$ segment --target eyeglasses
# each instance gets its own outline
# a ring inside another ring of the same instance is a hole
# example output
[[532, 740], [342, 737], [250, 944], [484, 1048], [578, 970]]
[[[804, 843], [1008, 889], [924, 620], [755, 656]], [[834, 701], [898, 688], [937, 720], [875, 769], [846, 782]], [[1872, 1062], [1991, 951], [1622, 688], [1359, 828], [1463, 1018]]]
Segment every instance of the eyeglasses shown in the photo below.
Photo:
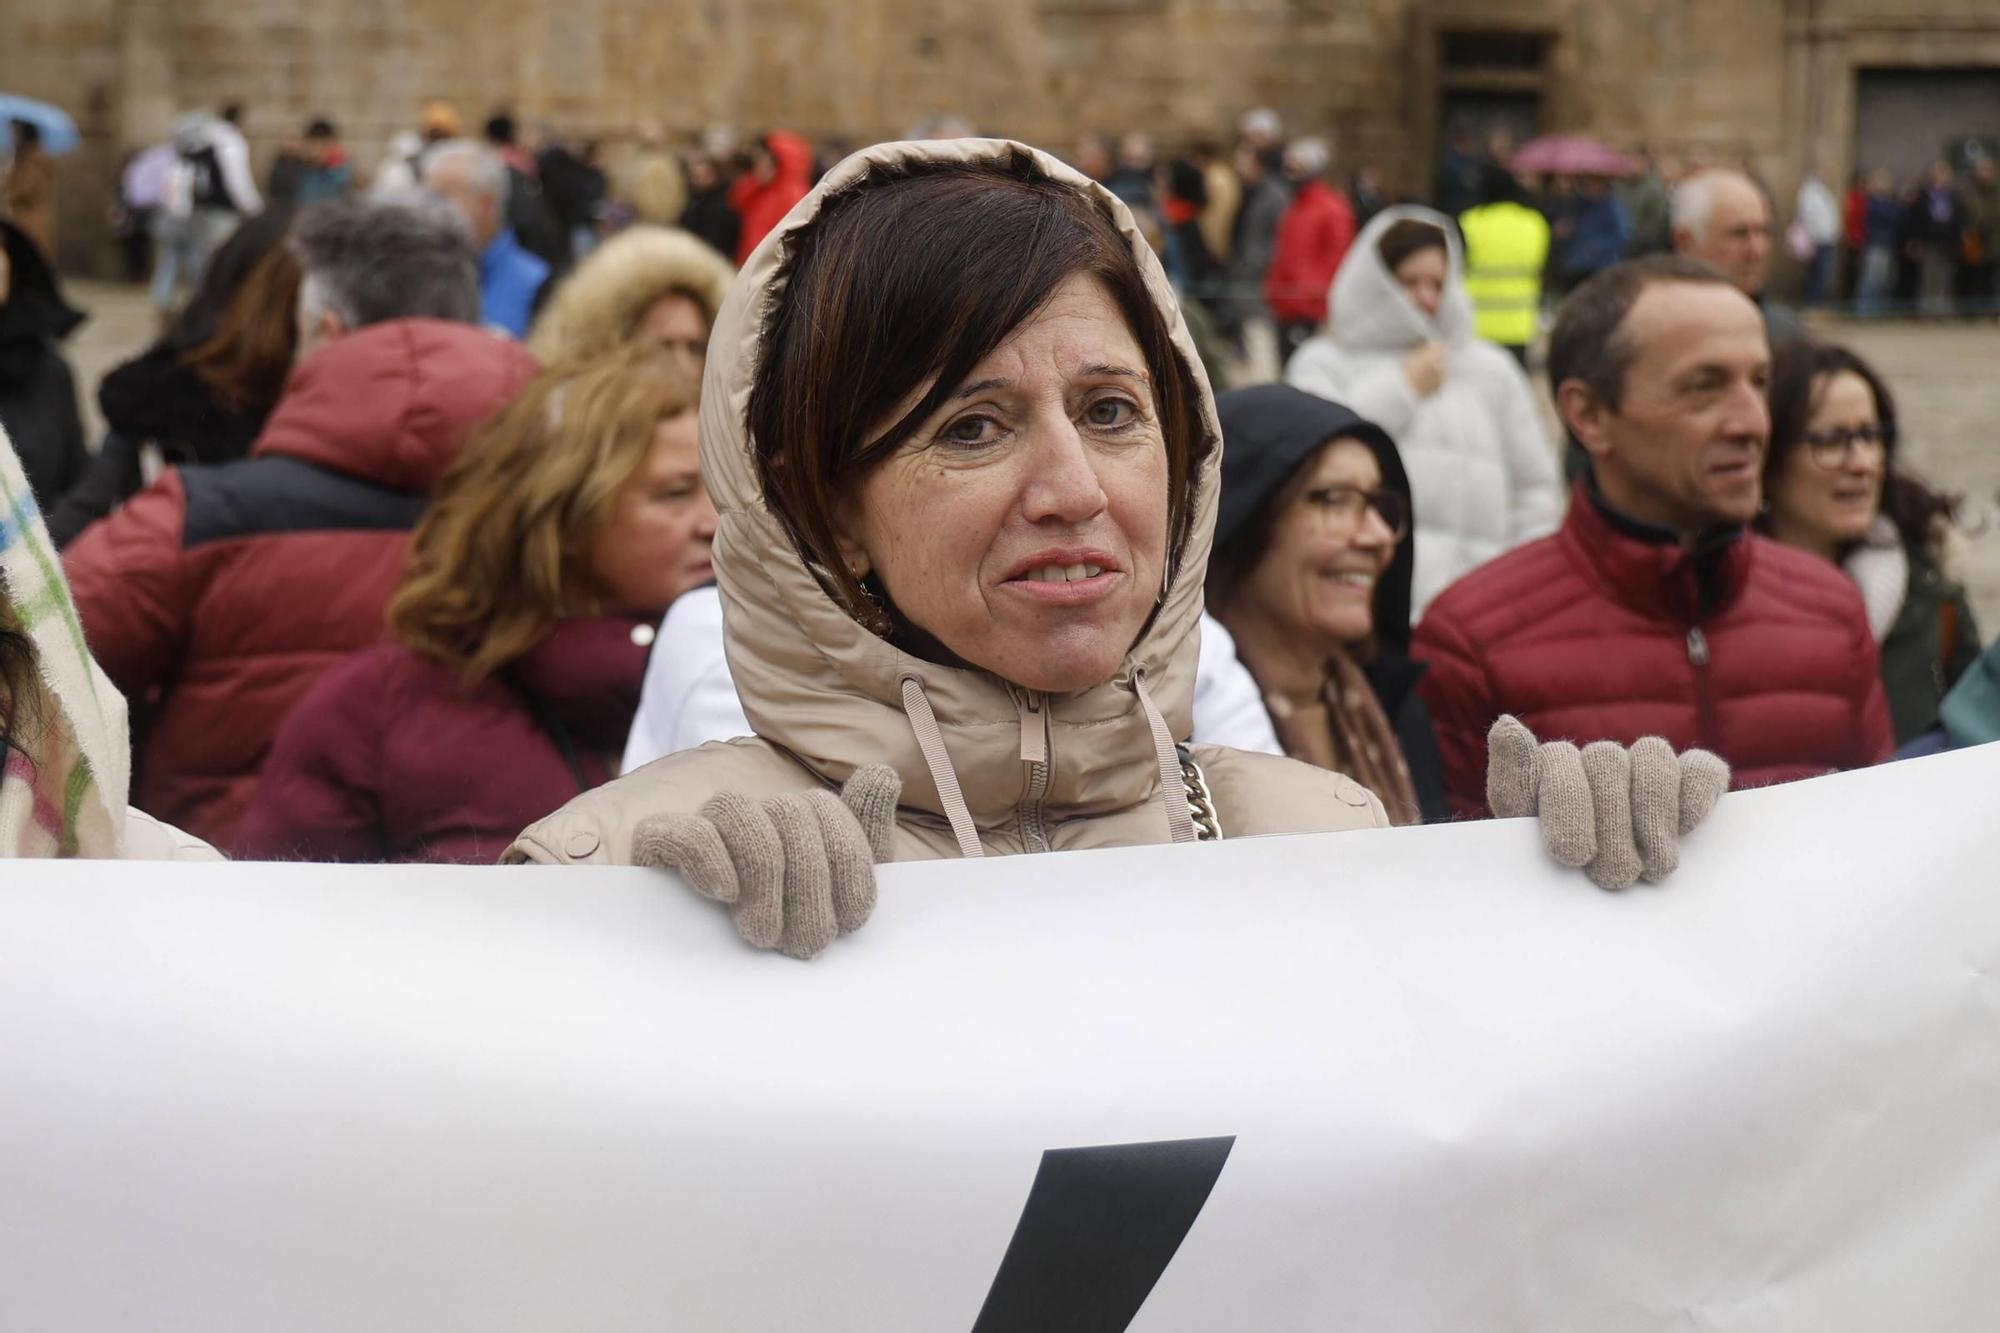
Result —
[[1827, 469], [1835, 469], [1844, 465], [1851, 449], [1858, 448], [1863, 458], [1884, 456], [1892, 434], [1882, 425], [1871, 423], [1866, 425], [1809, 432], [1804, 437], [1813, 463]]
[[1409, 507], [1407, 498], [1400, 493], [1387, 491], [1368, 491], [1346, 486], [1330, 486], [1308, 491], [1302, 498], [1319, 516], [1323, 528], [1330, 533], [1353, 533], [1360, 529], [1366, 512], [1372, 509], [1390, 531], [1393, 539], [1399, 541], [1408, 533]]

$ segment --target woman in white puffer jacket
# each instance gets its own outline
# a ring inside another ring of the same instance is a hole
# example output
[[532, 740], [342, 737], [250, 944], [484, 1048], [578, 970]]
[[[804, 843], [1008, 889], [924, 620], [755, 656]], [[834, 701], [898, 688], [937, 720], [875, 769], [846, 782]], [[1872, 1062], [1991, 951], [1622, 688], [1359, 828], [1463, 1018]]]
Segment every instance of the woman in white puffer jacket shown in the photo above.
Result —
[[1472, 306], [1463, 288], [1463, 255], [1447, 218], [1426, 208], [1389, 207], [1370, 221], [1349, 251], [1331, 286], [1329, 328], [1302, 346], [1286, 367], [1286, 382], [1343, 405], [1384, 427], [1395, 440], [1410, 477], [1414, 513], [1415, 557], [1412, 615], [1418, 617], [1430, 599], [1462, 574], [1522, 543], [1552, 532], [1560, 519], [1563, 490], [1557, 458], [1526, 377], [1508, 351], [1474, 337]]

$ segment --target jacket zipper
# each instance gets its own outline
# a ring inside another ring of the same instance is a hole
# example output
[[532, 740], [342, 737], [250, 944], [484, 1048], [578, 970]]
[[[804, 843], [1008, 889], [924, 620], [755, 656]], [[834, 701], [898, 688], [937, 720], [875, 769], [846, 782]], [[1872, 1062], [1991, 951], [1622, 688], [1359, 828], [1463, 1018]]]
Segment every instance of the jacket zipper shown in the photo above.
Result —
[[1700, 747], [1714, 751], [1719, 749], [1714, 701], [1709, 672], [1711, 657], [1709, 643], [1702, 629], [1697, 626], [1689, 628], [1686, 641], [1688, 659], [1693, 669], [1698, 719], [1698, 743]]
[[1024, 851], [1030, 853], [1050, 851], [1045, 815], [1044, 804], [1050, 780], [1050, 739], [1044, 695], [1029, 693], [1016, 697], [1022, 732], [1021, 758], [1029, 767], [1027, 787], [1018, 811]]

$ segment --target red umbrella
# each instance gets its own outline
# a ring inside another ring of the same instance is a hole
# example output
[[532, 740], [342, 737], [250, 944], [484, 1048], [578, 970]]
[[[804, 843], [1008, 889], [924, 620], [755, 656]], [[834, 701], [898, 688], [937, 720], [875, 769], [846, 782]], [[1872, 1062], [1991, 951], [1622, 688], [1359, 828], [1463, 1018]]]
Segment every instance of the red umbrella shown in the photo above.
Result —
[[1639, 174], [1640, 164], [1633, 158], [1589, 137], [1578, 135], [1547, 135], [1533, 139], [1523, 146], [1509, 159], [1508, 167], [1517, 174], [1531, 174], [1612, 177], [1625, 177]]

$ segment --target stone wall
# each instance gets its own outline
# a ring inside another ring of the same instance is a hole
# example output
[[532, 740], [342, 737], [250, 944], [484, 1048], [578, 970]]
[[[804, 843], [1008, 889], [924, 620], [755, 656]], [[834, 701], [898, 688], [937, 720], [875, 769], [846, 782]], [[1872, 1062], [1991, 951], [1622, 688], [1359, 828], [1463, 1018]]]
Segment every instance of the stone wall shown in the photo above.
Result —
[[954, 111], [982, 128], [1066, 150], [1083, 130], [1151, 129], [1165, 142], [1226, 134], [1236, 115], [1252, 105], [1276, 106], [1293, 128], [1330, 134], [1343, 164], [1374, 163], [1407, 189], [1424, 189], [1437, 146], [1443, 34], [1513, 30], [1537, 34], [1546, 52], [1537, 70], [1494, 76], [1539, 95], [1542, 127], [1751, 161], [1782, 193], [1813, 152], [1841, 170], [1851, 133], [1853, 70], [1863, 62], [2000, 63], [2000, 14], [1988, 0], [1234, 0], [780, 0], [34, 0], [8, 0], [7, 40], [0, 44], [0, 89], [56, 100], [79, 118], [87, 148], [64, 164], [64, 262], [75, 269], [104, 264], [104, 211], [122, 152], [162, 137], [177, 109], [241, 101], [260, 164], [313, 113], [336, 119], [366, 170], [392, 131], [412, 124], [423, 98], [451, 98], [474, 124], [495, 106], [616, 142], [647, 115], [682, 133], [714, 123], [786, 127], [861, 141], [898, 134], [925, 116]]

